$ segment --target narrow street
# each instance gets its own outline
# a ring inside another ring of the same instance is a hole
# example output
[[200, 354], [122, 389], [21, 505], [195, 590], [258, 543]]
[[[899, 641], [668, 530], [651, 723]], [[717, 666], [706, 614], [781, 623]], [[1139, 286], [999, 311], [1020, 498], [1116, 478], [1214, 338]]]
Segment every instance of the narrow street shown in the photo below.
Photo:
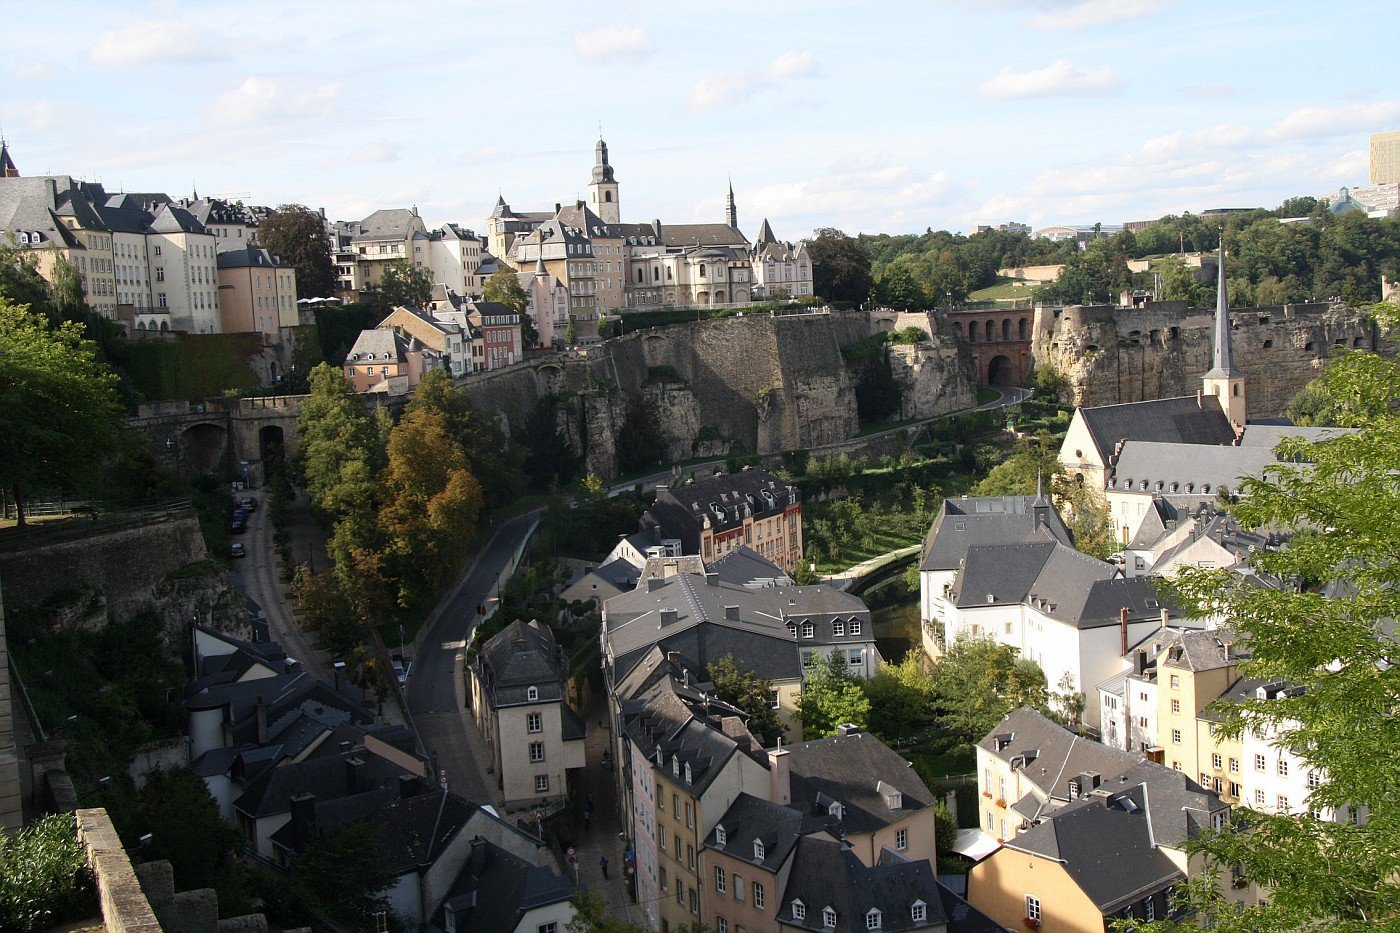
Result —
[[[606, 720], [606, 701], [602, 694], [598, 694], [587, 710], [581, 714], [588, 726], [586, 742], [586, 765], [575, 781], [573, 805], [567, 817], [559, 822], [561, 835], [573, 843], [578, 859], [577, 880], [603, 900], [617, 919], [645, 926], [645, 918], [629, 896], [624, 860], [626, 840], [618, 810], [616, 788], [612, 772], [603, 766], [603, 755], [611, 746], [611, 733]], [[583, 828], [582, 813], [591, 797], [592, 803], [588, 829]], [[608, 877], [604, 879], [600, 862], [602, 856], [608, 860]]]

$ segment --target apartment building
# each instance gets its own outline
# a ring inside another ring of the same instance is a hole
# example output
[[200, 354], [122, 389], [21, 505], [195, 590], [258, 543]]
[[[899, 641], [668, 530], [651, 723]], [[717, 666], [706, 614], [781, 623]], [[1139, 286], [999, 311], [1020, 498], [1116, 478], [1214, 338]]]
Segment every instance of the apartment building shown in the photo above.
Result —
[[641, 517], [641, 530], [654, 532], [659, 538], [679, 540], [683, 553], [698, 555], [708, 564], [744, 545], [792, 575], [803, 559], [801, 496], [795, 487], [782, 483], [776, 476], [761, 469], [747, 468], [737, 473], [719, 475], [678, 486], [658, 487], [656, 503]]
[[297, 326], [300, 322], [297, 303], [295, 269], [266, 250], [246, 245], [240, 248], [227, 248], [216, 251], [216, 262], [218, 271], [220, 328], [224, 333], [255, 332], [262, 334], [266, 343], [279, 342], [281, 328]]

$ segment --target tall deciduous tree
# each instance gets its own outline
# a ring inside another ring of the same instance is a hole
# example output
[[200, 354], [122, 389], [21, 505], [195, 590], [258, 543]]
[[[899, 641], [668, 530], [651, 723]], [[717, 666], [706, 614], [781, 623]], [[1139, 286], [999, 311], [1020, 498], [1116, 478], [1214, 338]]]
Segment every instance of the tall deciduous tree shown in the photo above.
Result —
[[434, 279], [428, 269], [411, 265], [402, 259], [387, 264], [379, 281], [363, 289], [362, 300], [382, 315], [386, 315], [395, 307], [421, 309], [430, 302]]
[[321, 298], [334, 296], [337, 283], [324, 219], [320, 213], [300, 204], [282, 204], [261, 221], [256, 234], [257, 244], [291, 265], [295, 271], [298, 298]]
[[467, 391], [454, 385], [449, 375], [441, 370], [434, 370], [424, 374], [407, 408], [410, 412], [418, 408], [431, 408], [443, 413], [449, 435], [465, 454], [470, 472], [479, 480], [487, 502], [502, 504], [512, 501], [523, 492], [522, 460], [518, 451], [508, 443], [497, 423], [474, 406]]
[[898, 664], [882, 666], [863, 686], [870, 703], [869, 724], [870, 730], [889, 744], [911, 737], [934, 726], [938, 720], [938, 696], [933, 679], [924, 669], [922, 650], [913, 649]]
[[846, 671], [844, 650], [838, 649], [820, 659], [804, 681], [799, 706], [803, 738], [807, 740], [835, 735], [839, 725], [850, 724], [862, 729], [867, 728], [870, 709], [870, 703], [859, 681]]
[[713, 683], [720, 699], [737, 707], [749, 716], [749, 727], [765, 744], [771, 745], [786, 732], [769, 700], [774, 689], [773, 683], [729, 654], [709, 665], [707, 675]]
[[87, 491], [96, 484], [103, 464], [123, 436], [123, 412], [116, 393], [117, 377], [97, 360], [93, 344], [83, 338], [81, 324], [67, 323], [51, 328], [43, 317], [0, 297], [0, 479], [17, 503], [19, 523], [24, 524], [23, 502], [35, 491]]
[[472, 539], [483, 500], [480, 484], [469, 470], [465, 454], [450, 436], [445, 416], [434, 408], [420, 407], [407, 412], [389, 435], [382, 508], [379, 516], [399, 584], [399, 603], [405, 606], [420, 605], [435, 596], [440, 586], [455, 573]]
[[870, 295], [872, 285], [871, 258], [865, 247], [857, 240], [834, 228], [822, 228], [815, 231], [813, 238], [808, 243], [808, 249], [813, 265], [813, 286], [816, 293], [827, 300], [863, 303]]
[[387, 856], [388, 840], [383, 839], [376, 829], [364, 822], [354, 822], [329, 836], [312, 843], [295, 865], [295, 883], [303, 895], [325, 919], [349, 929], [369, 929], [376, 913], [388, 909], [388, 899], [386, 893], [395, 880]]
[[[1400, 472], [1400, 420], [1395, 401], [1400, 363], [1371, 354], [1352, 353], [1330, 362], [1316, 391], [1331, 402], [1336, 424], [1360, 430], [1315, 445], [1291, 440], [1280, 446], [1289, 462], [1241, 484], [1239, 501], [1229, 508], [1246, 527], [1307, 529], [1282, 549], [1256, 551], [1251, 560], [1261, 572], [1301, 586], [1259, 587], [1225, 571], [1187, 569], [1169, 588], [1190, 614], [1223, 614], [1250, 649], [1241, 675], [1288, 686], [1287, 696], [1224, 705], [1222, 730], [1236, 737], [1248, 728], [1295, 752], [1321, 781], [1292, 814], [1237, 810], [1242, 825], [1225, 832], [1204, 834], [1193, 846], [1211, 868], [1191, 890], [1194, 905], [1218, 931], [1395, 929], [1400, 923], [1400, 755], [1400, 681], [1394, 621], [1400, 614]], [[1236, 908], [1210, 896], [1210, 875], [1236, 867], [1268, 890], [1267, 906]], [[1310, 818], [1309, 811], [1364, 807], [1359, 825]]]
[[965, 637], [954, 642], [934, 667], [933, 674], [935, 687], [947, 727], [968, 741], [978, 741], [1011, 710], [1025, 705], [1045, 711], [1048, 697], [1046, 679], [1038, 664], [1020, 658], [1017, 650], [986, 638]]

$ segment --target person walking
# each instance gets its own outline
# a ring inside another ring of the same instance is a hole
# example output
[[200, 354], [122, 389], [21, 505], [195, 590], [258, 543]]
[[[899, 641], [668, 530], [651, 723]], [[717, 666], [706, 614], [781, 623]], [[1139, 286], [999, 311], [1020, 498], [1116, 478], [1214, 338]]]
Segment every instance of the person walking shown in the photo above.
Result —
[[606, 856], [601, 856], [599, 862], [600, 868], [604, 879], [608, 879], [608, 861]]
[[584, 828], [586, 830], [590, 829], [589, 828], [591, 817], [591, 809], [585, 808], [582, 815]]

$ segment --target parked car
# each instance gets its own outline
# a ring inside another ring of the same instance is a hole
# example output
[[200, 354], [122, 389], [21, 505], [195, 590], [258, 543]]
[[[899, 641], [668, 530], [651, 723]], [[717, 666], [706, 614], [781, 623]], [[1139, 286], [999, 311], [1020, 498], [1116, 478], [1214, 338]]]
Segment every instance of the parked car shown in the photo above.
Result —
[[236, 508], [232, 511], [232, 519], [236, 521], [246, 521], [248, 517], [248, 512], [242, 508]]
[[405, 686], [412, 666], [412, 659], [406, 659], [401, 655], [396, 654], [391, 657], [391, 663], [397, 680], [400, 686]]
[[255, 511], [257, 507], [257, 500], [249, 496], [245, 496], [238, 500], [239, 507], [249, 513]]
[[246, 557], [246, 553], [244, 545], [242, 542], [232, 542], [230, 545], [230, 554], [231, 558], [242, 558]]
[[230, 534], [241, 534], [245, 533], [247, 529], [246, 523], [243, 519], [237, 518], [231, 522], [230, 529]]

